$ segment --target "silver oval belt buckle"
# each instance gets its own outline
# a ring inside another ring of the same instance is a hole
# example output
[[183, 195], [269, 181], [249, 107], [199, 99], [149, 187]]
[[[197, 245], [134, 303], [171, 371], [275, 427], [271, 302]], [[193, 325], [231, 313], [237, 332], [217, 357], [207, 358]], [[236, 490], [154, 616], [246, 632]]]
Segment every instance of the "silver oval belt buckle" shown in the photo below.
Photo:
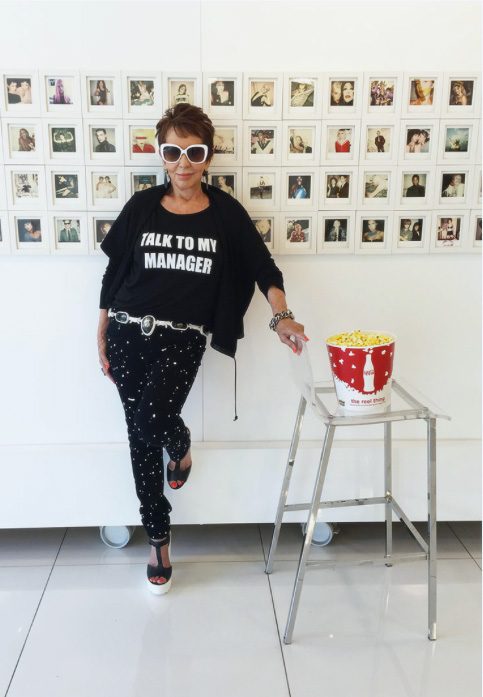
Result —
[[119, 311], [114, 314], [114, 317], [119, 323], [126, 324], [128, 323], [129, 316], [127, 312]]
[[147, 315], [141, 318], [141, 332], [146, 336], [150, 336], [153, 332], [155, 328], [155, 317], [151, 315]]

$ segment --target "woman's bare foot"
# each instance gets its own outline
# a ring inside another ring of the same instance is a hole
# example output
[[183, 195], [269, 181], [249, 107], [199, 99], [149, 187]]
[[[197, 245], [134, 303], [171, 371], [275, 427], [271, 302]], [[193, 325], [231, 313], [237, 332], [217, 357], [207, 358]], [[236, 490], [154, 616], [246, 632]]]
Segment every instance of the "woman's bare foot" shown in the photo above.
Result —
[[[166, 568], [171, 567], [169, 556], [169, 543], [167, 543], [160, 548], [162, 566]], [[158, 565], [158, 562], [156, 554], [156, 548], [153, 546], [151, 546], [151, 551], [149, 559], [149, 564], [156, 566]], [[162, 576], [153, 576], [148, 579], [154, 583], [162, 583], [166, 582], [166, 578]]]

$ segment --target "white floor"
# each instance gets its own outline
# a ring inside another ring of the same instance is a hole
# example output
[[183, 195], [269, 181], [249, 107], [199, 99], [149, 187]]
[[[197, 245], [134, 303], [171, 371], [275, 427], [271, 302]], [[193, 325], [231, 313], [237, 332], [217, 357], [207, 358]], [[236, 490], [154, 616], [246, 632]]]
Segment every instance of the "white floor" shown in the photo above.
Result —
[[[139, 526], [127, 547], [111, 550], [101, 542], [98, 528], [0, 530], [0, 696], [18, 697], [143, 697], [154, 694], [170, 697], [328, 697], [481, 697], [481, 524], [460, 522], [438, 524], [438, 640], [427, 639], [427, 562], [423, 559], [402, 561], [389, 568], [363, 559], [384, 554], [384, 527], [382, 523], [344, 523], [328, 547], [312, 548], [311, 560], [327, 559], [330, 563], [307, 568], [291, 645], [282, 641], [302, 538], [301, 524], [284, 524], [272, 575], [263, 572], [272, 532], [272, 525], [172, 526], [173, 583], [166, 596], [154, 596], [144, 587], [148, 549], [144, 530]], [[394, 523], [394, 554], [421, 551], [401, 523]], [[426, 537], [426, 524], [417, 523], [418, 530]]]

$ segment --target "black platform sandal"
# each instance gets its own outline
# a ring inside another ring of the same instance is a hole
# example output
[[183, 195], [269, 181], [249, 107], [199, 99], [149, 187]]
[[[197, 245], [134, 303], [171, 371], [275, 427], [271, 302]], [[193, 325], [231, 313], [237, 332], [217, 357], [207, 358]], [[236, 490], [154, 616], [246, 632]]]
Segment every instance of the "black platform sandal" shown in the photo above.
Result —
[[[191, 465], [183, 470], [181, 469], [180, 464], [180, 460], [175, 460], [175, 467], [172, 471], [168, 465], [167, 470], [167, 481], [171, 489], [178, 489], [182, 488], [190, 475]], [[191, 438], [191, 433], [189, 427], [188, 430]], [[178, 481], [182, 481], [182, 484], [178, 484]]]
[[[147, 583], [151, 591], [156, 594], [163, 594], [169, 591], [171, 585], [172, 575], [172, 566], [168, 567], [164, 567], [162, 564], [160, 548], [169, 542], [169, 554], [171, 551], [171, 547], [170, 534], [166, 535], [160, 540], [153, 540], [152, 538], [148, 538], [149, 543], [156, 548], [156, 556], [158, 561], [158, 565], [152, 565], [148, 563], [147, 568]], [[166, 581], [161, 583], [157, 582], [153, 582], [149, 580], [152, 577], [159, 577], [157, 576], [166, 578]]]

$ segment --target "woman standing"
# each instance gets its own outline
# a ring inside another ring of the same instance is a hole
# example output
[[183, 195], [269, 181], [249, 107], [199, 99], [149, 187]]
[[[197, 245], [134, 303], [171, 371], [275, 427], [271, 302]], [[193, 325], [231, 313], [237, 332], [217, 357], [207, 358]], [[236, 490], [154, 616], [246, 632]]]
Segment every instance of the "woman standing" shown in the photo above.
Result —
[[244, 208], [230, 195], [202, 182], [213, 155], [214, 126], [200, 108], [185, 103], [168, 109], [157, 125], [157, 137], [169, 184], [134, 193], [100, 245], [110, 259], [102, 281], [98, 335], [99, 358], [103, 372], [116, 384], [125, 412], [133, 471], [143, 525], [153, 548], [147, 569], [148, 585], [154, 593], [164, 593], [170, 588], [172, 571], [169, 555], [171, 505], [163, 494], [164, 481], [162, 447], [169, 453], [167, 479], [172, 489], [180, 488], [187, 481], [192, 463], [190, 452], [190, 431], [181, 418], [180, 413], [194, 381], [210, 334], [212, 348], [234, 358], [238, 339], [243, 337], [243, 319], [257, 284], [271, 305], [273, 316], [270, 326], [293, 351], [299, 353], [305, 337], [303, 325], [296, 322], [286, 304], [282, 275]]

